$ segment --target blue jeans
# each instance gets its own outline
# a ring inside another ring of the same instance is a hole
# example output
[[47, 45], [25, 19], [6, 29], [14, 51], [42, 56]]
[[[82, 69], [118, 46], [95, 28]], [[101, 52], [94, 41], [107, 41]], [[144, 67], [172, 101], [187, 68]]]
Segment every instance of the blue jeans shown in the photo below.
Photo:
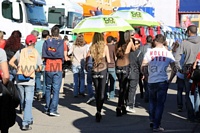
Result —
[[166, 100], [168, 87], [168, 83], [166, 82], [159, 82], [157, 83], [148, 83], [149, 93], [149, 118], [152, 123], [153, 121], [153, 128], [159, 128], [159, 127], [161, 123], [162, 116], [164, 108], [164, 105]]
[[116, 72], [115, 68], [108, 68], [108, 82], [110, 81], [110, 86], [108, 90], [108, 83], [106, 85], [106, 89], [107, 95], [110, 97], [108, 98], [112, 98], [110, 99], [114, 98], [115, 94], [115, 89], [116, 79], [117, 75], [116, 77]]
[[194, 108], [193, 107], [192, 102], [189, 96], [191, 88], [191, 85], [193, 84], [190, 83], [188, 77], [187, 79], [187, 75], [186, 74], [184, 79], [185, 85], [185, 91], [186, 95], [185, 96], [185, 100], [187, 112], [187, 118], [192, 121], [194, 121], [195, 116], [194, 112]]
[[[34, 86], [26, 85], [17, 85], [19, 90], [20, 90], [21, 97], [22, 95], [24, 100], [25, 99], [25, 104], [23, 118], [22, 125], [24, 126], [29, 124], [33, 121], [32, 110], [32, 106], [34, 94]], [[25, 98], [24, 97], [25, 95]]]
[[149, 94], [148, 83], [146, 79], [144, 79], [143, 81], [144, 91], [145, 89], [144, 97], [146, 102], [149, 101]]
[[92, 85], [92, 67], [88, 67], [87, 74], [87, 84], [88, 94], [90, 98], [94, 96], [94, 93]]
[[[36, 92], [42, 92], [44, 97], [45, 93], [45, 88], [46, 90], [45, 81], [45, 71], [41, 71], [39, 72], [35, 72], [36, 77], [35, 78], [36, 88]], [[41, 76], [43, 76], [43, 81], [41, 84]], [[44, 85], [41, 85], [42, 84]]]
[[[84, 68], [81, 66], [74, 66], [73, 64], [72, 69], [74, 81], [74, 90], [73, 95], [76, 96], [77, 96], [79, 92], [82, 93], [86, 92], [85, 91], [85, 77]], [[80, 92], [79, 90], [80, 87]]]
[[[59, 72], [45, 72], [45, 74], [46, 80], [45, 78], [46, 88], [45, 97], [46, 103], [45, 110], [48, 112], [52, 113], [56, 113], [57, 111], [58, 104], [59, 100], [59, 93], [61, 85], [62, 79], [62, 71], [57, 71]], [[51, 94], [53, 95], [51, 98]]]
[[183, 97], [182, 99], [183, 95], [183, 93], [182, 95], [184, 88], [185, 90], [185, 84], [184, 79], [179, 79], [181, 78], [177, 77], [177, 82], [176, 80], [177, 86], [177, 104], [178, 108], [181, 108], [182, 110], [183, 104]]
[[10, 77], [10, 81], [14, 81], [14, 80], [16, 76], [17, 71], [14, 69], [10, 69], [9, 71]]

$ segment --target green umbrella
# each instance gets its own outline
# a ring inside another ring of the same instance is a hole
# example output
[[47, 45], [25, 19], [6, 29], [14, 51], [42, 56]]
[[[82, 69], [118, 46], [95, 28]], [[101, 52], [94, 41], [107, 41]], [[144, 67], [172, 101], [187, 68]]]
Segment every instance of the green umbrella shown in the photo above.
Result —
[[101, 15], [97, 16], [93, 16], [88, 18], [86, 18], [79, 22], [76, 26], [72, 31], [72, 32], [76, 33], [93, 32], [98, 32], [100, 33], [110, 31], [120, 31], [133, 30], [132, 26], [124, 20], [122, 18], [113, 16], [105, 15]]
[[134, 26], [158, 26], [160, 25], [158, 21], [149, 14], [145, 12], [137, 10], [120, 10], [115, 12], [110, 16], [117, 16], [124, 19], [125, 20], [130, 24]]

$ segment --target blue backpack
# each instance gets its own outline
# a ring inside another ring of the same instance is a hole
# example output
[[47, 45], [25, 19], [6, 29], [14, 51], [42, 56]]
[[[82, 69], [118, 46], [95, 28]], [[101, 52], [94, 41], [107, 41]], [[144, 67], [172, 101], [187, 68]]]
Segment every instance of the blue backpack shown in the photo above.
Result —
[[60, 39], [57, 39], [51, 38], [47, 40], [46, 40], [43, 45], [42, 54], [42, 58], [55, 59], [62, 59], [63, 61], [64, 57], [64, 40]]

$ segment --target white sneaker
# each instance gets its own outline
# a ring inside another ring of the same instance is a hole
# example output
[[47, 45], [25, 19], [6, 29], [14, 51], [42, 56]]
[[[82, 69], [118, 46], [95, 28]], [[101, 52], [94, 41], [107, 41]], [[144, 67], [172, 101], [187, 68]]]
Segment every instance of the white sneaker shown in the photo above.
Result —
[[57, 117], [61, 115], [57, 112], [52, 112], [48, 114], [51, 116], [56, 116]]
[[132, 108], [129, 106], [127, 106], [126, 109], [127, 112], [135, 113], [136, 112], [134, 108]]
[[94, 96], [90, 98], [89, 99], [86, 103], [89, 104], [95, 100], [95, 97]]

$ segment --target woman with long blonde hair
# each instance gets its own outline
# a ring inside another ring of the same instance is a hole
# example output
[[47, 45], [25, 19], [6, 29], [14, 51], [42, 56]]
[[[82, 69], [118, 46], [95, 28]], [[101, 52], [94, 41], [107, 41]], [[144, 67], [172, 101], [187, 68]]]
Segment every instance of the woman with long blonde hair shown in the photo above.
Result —
[[130, 63], [129, 58], [129, 54], [131, 50], [135, 51], [135, 46], [131, 37], [132, 36], [130, 31], [127, 31], [123, 32], [119, 32], [119, 37], [120, 37], [116, 47], [116, 54], [117, 58], [116, 65], [116, 71], [119, 83], [119, 89], [120, 87], [119, 94], [118, 105], [116, 109], [116, 115], [118, 116], [122, 116], [122, 114], [126, 114], [127, 113], [125, 105], [125, 101], [127, 98], [125, 94], [128, 88], [128, 77], [130, 73], [129, 72]]
[[95, 89], [96, 97], [96, 106], [97, 110], [96, 117], [96, 122], [100, 122], [102, 116], [101, 115], [101, 111], [103, 106], [105, 89], [106, 85], [107, 71], [107, 63], [110, 63], [109, 51], [108, 47], [105, 42], [104, 39], [104, 35], [101, 33], [95, 33], [92, 40], [92, 44], [90, 48], [89, 52], [93, 60], [93, 72], [92, 77], [93, 75], [93, 81]]

